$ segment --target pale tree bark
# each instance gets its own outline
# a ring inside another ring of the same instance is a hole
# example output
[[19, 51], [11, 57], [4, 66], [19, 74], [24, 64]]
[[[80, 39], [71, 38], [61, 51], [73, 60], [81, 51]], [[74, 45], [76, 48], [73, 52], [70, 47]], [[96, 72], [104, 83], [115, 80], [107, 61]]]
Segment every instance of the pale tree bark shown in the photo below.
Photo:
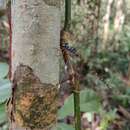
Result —
[[12, 85], [13, 83], [12, 90], [12, 97], [9, 103], [8, 108], [8, 112], [10, 116], [10, 129], [15, 130], [49, 130], [53, 128], [56, 124], [57, 116], [57, 103], [58, 87], [57, 85], [59, 81], [59, 60], [57, 56], [58, 54], [57, 48], [59, 48], [60, 34], [60, 13], [59, 8], [60, 4], [60, 0], [12, 0]]
[[98, 26], [100, 14], [100, 10], [101, 0], [95, 0], [97, 1], [93, 0], [87, 0], [87, 12], [88, 10], [87, 16], [87, 20], [89, 27], [89, 32], [90, 30], [89, 34], [92, 35], [89, 37], [94, 38], [96, 34], [97, 37]]
[[103, 36], [103, 41], [102, 50], [105, 50], [108, 40], [109, 34], [110, 20], [111, 13], [112, 7], [112, 3], [113, 5], [114, 0], [108, 0], [107, 8], [106, 9], [106, 13], [103, 19], [104, 23], [104, 27]]
[[88, 31], [87, 39], [88, 43], [92, 43], [94, 47], [93, 46], [93, 51], [96, 51], [96, 49], [98, 42], [98, 33], [99, 27], [100, 13], [101, 0], [87, 0], [87, 17]]
[[116, 5], [116, 14], [114, 22], [114, 29], [115, 33], [119, 33], [122, 29], [123, 23], [124, 25], [125, 15], [125, 0], [117, 0]]
[[114, 29], [110, 44], [113, 46], [113, 50], [114, 49], [118, 48], [118, 46], [117, 42], [119, 38], [119, 35], [122, 30], [122, 28], [124, 24], [125, 20], [125, 15], [126, 11], [125, 7], [126, 9], [126, 4], [125, 0], [116, 0], [116, 10], [114, 22]]

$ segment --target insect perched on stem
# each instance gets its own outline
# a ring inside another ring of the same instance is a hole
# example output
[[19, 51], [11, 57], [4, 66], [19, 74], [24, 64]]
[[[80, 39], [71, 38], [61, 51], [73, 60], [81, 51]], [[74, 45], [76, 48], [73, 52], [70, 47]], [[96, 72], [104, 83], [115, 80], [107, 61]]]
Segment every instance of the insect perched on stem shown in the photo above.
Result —
[[76, 56], [80, 56], [77, 54], [77, 50], [73, 47], [69, 46], [69, 43], [64, 43], [63, 45], [62, 43], [62, 48], [63, 48], [70, 53]]
[[61, 46], [63, 47], [69, 51], [74, 54], [77, 52], [75, 48], [69, 46], [69, 43], [65, 43]]

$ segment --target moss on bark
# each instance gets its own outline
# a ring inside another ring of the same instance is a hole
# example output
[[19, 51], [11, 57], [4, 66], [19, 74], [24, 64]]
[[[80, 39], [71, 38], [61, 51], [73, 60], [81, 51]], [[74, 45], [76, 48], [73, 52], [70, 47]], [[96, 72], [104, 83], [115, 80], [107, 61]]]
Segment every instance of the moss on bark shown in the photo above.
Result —
[[41, 83], [41, 82], [38, 77], [34, 74], [32, 69], [29, 67], [25, 65], [22, 65], [18, 66], [14, 74], [14, 79], [13, 83], [15, 84], [15, 88], [13, 90], [12, 98], [13, 102], [12, 113], [13, 113], [14, 121], [15, 123], [24, 128], [35, 129], [41, 129], [45, 130], [50, 129], [55, 123], [56, 125], [57, 113], [57, 97], [58, 93], [57, 88], [56, 86], [51, 84]]

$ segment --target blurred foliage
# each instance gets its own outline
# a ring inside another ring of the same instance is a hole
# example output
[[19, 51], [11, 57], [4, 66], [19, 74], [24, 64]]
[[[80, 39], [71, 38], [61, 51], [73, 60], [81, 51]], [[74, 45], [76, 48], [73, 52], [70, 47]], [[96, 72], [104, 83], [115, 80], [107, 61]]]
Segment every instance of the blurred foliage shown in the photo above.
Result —
[[107, 113], [105, 112], [102, 112], [102, 120], [100, 125], [100, 129], [102, 130], [106, 130], [110, 124], [111, 123], [115, 120], [116, 114], [116, 110], [113, 110]]
[[[128, 71], [130, 63], [130, 25], [128, 20], [130, 13], [130, 2], [126, 0], [126, 15], [125, 22], [122, 29], [118, 34], [114, 35], [114, 23], [115, 11], [116, 2], [112, 7], [112, 13], [110, 17], [110, 29], [109, 27], [110, 32], [108, 41], [107, 46], [104, 50], [100, 49], [103, 43], [102, 39], [103, 37], [103, 18], [105, 15], [108, 1], [102, 0], [101, 10], [99, 22], [98, 37], [98, 45], [95, 44], [95, 39], [90, 39], [92, 40], [87, 41], [87, 37], [89, 32], [89, 25], [87, 22], [87, 18], [88, 12], [86, 2], [86, 0], [82, 6], [77, 5], [76, 1], [74, 0], [72, 8], [72, 21], [71, 32], [73, 35], [73, 41], [69, 44], [75, 47], [80, 55], [81, 55], [82, 59], [72, 58], [72, 62], [75, 66], [76, 70], [79, 75], [79, 78], [82, 90], [81, 91], [81, 100], [83, 97], [82, 91], [87, 94], [86, 89], [94, 93], [100, 98], [99, 105], [101, 109], [99, 112], [97, 108], [96, 112], [101, 116], [99, 130], [125, 130], [130, 129], [130, 126], [128, 126], [129, 121], [117, 112], [120, 105], [124, 107], [126, 111], [130, 112], [130, 80], [128, 76]], [[73, 104], [72, 95], [65, 100], [63, 107], [59, 111], [61, 119], [62, 118], [69, 115], [73, 116]], [[87, 112], [88, 116], [87, 118], [91, 117], [90, 115], [94, 115], [93, 109], [95, 109], [95, 106], [99, 106], [94, 104], [93, 100], [96, 98], [92, 97], [92, 100], [87, 100], [85, 109], [81, 112]], [[93, 47], [94, 45], [97, 51], [93, 51]], [[89, 110], [89, 103], [92, 104]], [[80, 105], [82, 111], [82, 102]], [[93, 114], [89, 114], [92, 112]], [[98, 100], [95, 101], [98, 102]], [[92, 119], [91, 122], [92, 124]], [[127, 127], [126, 126], [127, 123]]]

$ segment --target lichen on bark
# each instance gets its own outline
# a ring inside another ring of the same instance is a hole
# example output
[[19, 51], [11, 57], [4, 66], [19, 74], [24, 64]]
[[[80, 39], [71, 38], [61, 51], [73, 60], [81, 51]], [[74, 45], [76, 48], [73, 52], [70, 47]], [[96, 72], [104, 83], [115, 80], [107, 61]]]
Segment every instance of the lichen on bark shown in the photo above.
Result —
[[57, 88], [55, 85], [50, 84], [42, 83], [39, 79], [34, 73], [32, 69], [28, 66], [24, 65], [19, 65], [16, 70], [14, 74], [14, 78], [13, 82], [15, 85], [15, 89], [13, 89], [13, 105], [12, 110], [15, 123], [24, 128], [33, 129], [40, 129], [47, 130], [51, 128], [56, 124], [57, 114], [57, 97], [58, 93]]
[[60, 7], [60, 1], [62, 0], [43, 0], [45, 3], [46, 4], [50, 6]]

